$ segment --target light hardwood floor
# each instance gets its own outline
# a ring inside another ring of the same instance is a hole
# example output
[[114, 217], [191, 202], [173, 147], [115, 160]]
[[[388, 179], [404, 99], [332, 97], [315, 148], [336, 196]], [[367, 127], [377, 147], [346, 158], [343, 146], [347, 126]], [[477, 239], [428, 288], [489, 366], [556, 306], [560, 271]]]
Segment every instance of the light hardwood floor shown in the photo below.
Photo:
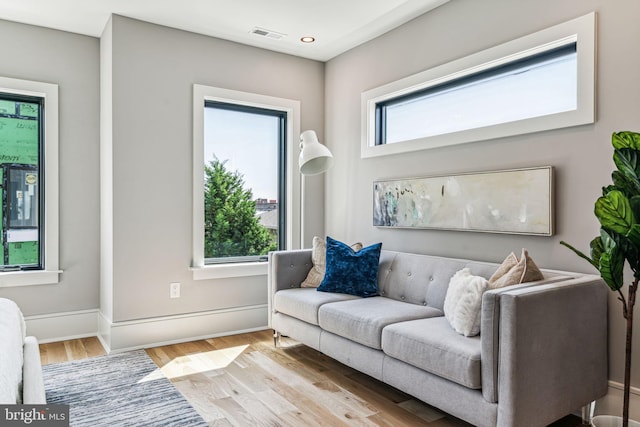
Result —
[[[147, 353], [164, 373], [211, 426], [368, 426], [399, 427], [407, 426], [450, 427], [471, 426], [469, 424], [450, 416], [399, 391], [329, 358], [310, 348], [283, 337], [278, 348], [274, 348], [270, 330], [146, 349]], [[106, 353], [96, 337], [39, 345], [43, 364], [56, 363], [101, 355]], [[570, 416], [553, 424], [552, 427], [572, 427], [581, 425], [579, 418]]]

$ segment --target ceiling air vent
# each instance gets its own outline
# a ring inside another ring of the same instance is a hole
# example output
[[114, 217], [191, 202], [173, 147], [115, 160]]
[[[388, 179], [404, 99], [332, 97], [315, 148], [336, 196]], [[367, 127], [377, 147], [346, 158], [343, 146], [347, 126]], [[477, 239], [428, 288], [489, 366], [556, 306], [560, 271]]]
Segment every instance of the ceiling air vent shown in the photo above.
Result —
[[254, 35], [268, 38], [274, 40], [279, 40], [285, 37], [287, 35], [285, 34], [274, 31], [262, 28], [256, 27], [249, 32]]

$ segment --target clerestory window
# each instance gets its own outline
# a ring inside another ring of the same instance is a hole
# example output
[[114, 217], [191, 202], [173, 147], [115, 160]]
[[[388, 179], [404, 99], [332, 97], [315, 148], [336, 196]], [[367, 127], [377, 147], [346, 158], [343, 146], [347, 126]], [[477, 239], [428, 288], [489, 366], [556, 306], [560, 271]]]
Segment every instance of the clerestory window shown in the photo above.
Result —
[[390, 144], [512, 122], [575, 110], [577, 106], [577, 63], [576, 42], [564, 46], [491, 68], [476, 73], [381, 102], [376, 104], [376, 145]]
[[593, 123], [595, 119], [595, 15], [593, 13], [439, 66], [367, 91], [362, 94], [362, 134], [361, 157], [369, 157], [407, 152]]

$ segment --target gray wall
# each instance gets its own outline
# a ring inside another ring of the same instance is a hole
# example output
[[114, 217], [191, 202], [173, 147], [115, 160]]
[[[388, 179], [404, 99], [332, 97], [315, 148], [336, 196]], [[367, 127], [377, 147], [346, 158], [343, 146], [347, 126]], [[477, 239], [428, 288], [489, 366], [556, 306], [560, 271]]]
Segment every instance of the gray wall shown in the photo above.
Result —
[[[640, 58], [634, 50], [640, 35], [636, 19], [640, 12], [640, 3], [630, 0], [610, 2], [605, 0], [557, 1], [455, 0], [401, 27], [329, 61], [326, 66], [325, 130], [327, 142], [336, 159], [335, 167], [326, 175], [326, 232], [336, 238], [367, 243], [383, 241], [383, 248], [501, 262], [509, 252], [526, 247], [540, 266], [593, 273], [588, 264], [560, 245], [559, 240], [565, 240], [587, 251], [589, 242], [598, 232], [599, 226], [591, 211], [603, 185], [609, 182], [612, 168], [610, 137], [612, 132], [622, 130], [640, 130], [640, 87], [638, 77]], [[598, 13], [597, 122], [591, 125], [398, 155], [366, 159], [360, 159], [360, 94], [367, 90], [591, 12]], [[464, 232], [378, 229], [372, 226], [372, 181], [379, 178], [424, 176], [462, 172], [504, 169], [550, 165], [556, 169], [556, 234], [552, 237], [534, 237]], [[620, 306], [612, 292], [610, 304], [611, 355], [610, 378], [619, 382], [623, 381], [624, 328]], [[632, 379], [634, 386], [640, 386], [640, 364], [635, 363]], [[635, 334], [635, 354], [640, 350], [640, 334]]]
[[[113, 193], [113, 322], [267, 303], [266, 276], [215, 280], [193, 281], [191, 272], [192, 212], [192, 87], [194, 83], [297, 100], [301, 101], [301, 129], [317, 129], [321, 139], [324, 120], [324, 63], [317, 62], [147, 23], [114, 15], [111, 20]], [[178, 299], [169, 299], [169, 282], [182, 282], [182, 296]], [[309, 223], [308, 233], [322, 233], [323, 217]], [[307, 211], [322, 212], [322, 197], [307, 207]], [[309, 183], [320, 192], [325, 181], [319, 179]]]
[[13, 299], [18, 303], [25, 315], [55, 313], [97, 308], [99, 301], [99, 62], [99, 40], [94, 38], [0, 20], [0, 38], [3, 42], [0, 76], [59, 84], [59, 185], [60, 195], [59, 224], [60, 228], [59, 267], [64, 271], [59, 284], [51, 285], [0, 288], [0, 296]]
[[[113, 147], [114, 197], [113, 320], [119, 321], [267, 302], [264, 278], [193, 282], [188, 268], [191, 254], [191, 84], [197, 83], [302, 100], [302, 129], [315, 129], [335, 154], [336, 164], [325, 177], [325, 203], [307, 200], [307, 247], [313, 234], [323, 234], [323, 220], [328, 234], [349, 241], [384, 242], [384, 248], [499, 261], [509, 252], [527, 247], [540, 266], [590, 272], [587, 265], [557, 243], [564, 239], [584, 249], [599, 228], [591, 209], [612, 168], [610, 133], [623, 129], [638, 130], [640, 87], [637, 82], [640, 59], [632, 50], [640, 36], [635, 20], [640, 8], [636, 1], [575, 0], [527, 2], [456, 0], [391, 32], [323, 64], [119, 17], [113, 18]], [[593, 125], [374, 159], [360, 160], [360, 92], [590, 12], [598, 11], [598, 119]], [[0, 296], [15, 299], [27, 315], [91, 309], [99, 307], [99, 40], [93, 38], [0, 20], [0, 39], [16, 42], [4, 44], [0, 75], [60, 84], [60, 266], [64, 271], [59, 285], [0, 288]], [[371, 184], [374, 179], [534, 166], [551, 165], [556, 168], [556, 234], [549, 238], [453, 232], [377, 229], [371, 226]], [[621, 381], [624, 336], [619, 304], [611, 294], [611, 380]], [[169, 281], [183, 282], [183, 297], [173, 301], [167, 297]], [[322, 180], [307, 180], [308, 192], [322, 192]], [[640, 365], [635, 363], [632, 383], [640, 387]], [[639, 352], [637, 333], [634, 352]]]
[[[315, 129], [322, 141], [324, 118], [324, 63], [317, 62], [168, 28], [114, 15], [107, 28], [108, 43], [104, 41], [100, 52], [100, 39], [0, 20], [0, 38], [17, 42], [5, 44], [0, 69], [1, 76], [55, 83], [60, 87], [60, 267], [64, 272], [58, 285], [0, 288], [0, 296], [14, 299], [27, 316], [101, 308], [108, 319], [122, 321], [266, 303], [266, 280], [264, 276], [193, 282], [189, 267], [191, 263], [192, 109], [192, 85], [196, 83], [292, 99], [301, 100], [301, 129]], [[103, 258], [100, 262], [100, 167], [111, 167], [113, 194], [109, 200], [111, 212], [103, 218], [110, 222], [106, 229], [113, 237], [111, 242], [103, 242]], [[104, 162], [110, 151], [100, 154], [100, 80], [101, 52], [103, 67], [103, 107], [111, 110], [112, 159]], [[306, 247], [314, 234], [323, 234], [323, 198], [307, 197], [305, 207], [308, 216], [305, 225]], [[323, 193], [324, 181], [320, 176], [306, 180], [307, 194]], [[174, 281], [182, 282], [182, 298], [168, 299], [168, 284]], [[100, 264], [105, 287], [100, 297]], [[291, 203], [300, 203], [298, 195]]]

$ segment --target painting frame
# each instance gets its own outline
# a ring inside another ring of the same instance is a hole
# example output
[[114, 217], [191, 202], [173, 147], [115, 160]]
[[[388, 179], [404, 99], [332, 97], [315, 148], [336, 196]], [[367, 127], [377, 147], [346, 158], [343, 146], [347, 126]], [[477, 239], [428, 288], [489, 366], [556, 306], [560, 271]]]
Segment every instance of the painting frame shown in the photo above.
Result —
[[373, 226], [381, 228], [397, 228], [426, 229], [545, 236], [552, 236], [554, 232], [554, 168], [550, 166], [450, 174], [412, 178], [378, 179], [373, 181]]

